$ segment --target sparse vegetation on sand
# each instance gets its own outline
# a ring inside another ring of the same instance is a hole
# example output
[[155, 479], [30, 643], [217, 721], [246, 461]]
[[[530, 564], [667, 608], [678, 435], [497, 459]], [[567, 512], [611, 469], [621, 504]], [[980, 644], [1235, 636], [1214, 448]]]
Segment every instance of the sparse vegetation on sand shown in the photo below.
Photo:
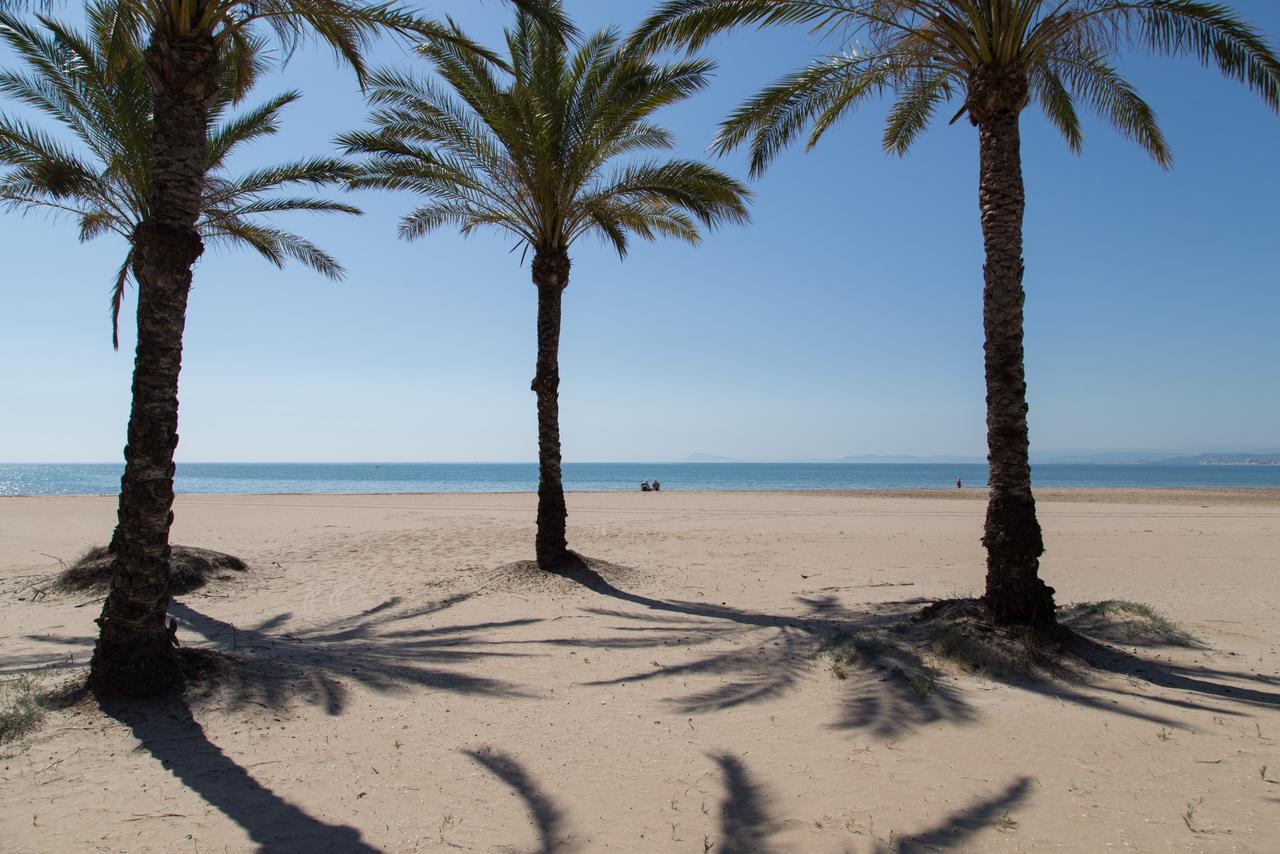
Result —
[[1163, 645], [1202, 649], [1208, 646], [1202, 639], [1178, 626], [1148, 604], [1123, 600], [1106, 600], [1096, 602], [1080, 603], [1060, 610], [1060, 620], [1077, 631], [1095, 638], [1116, 643], [1146, 645]]
[[81, 683], [77, 681], [60, 681], [50, 686], [52, 672], [46, 668], [0, 679], [0, 745], [14, 743], [38, 729], [48, 711], [66, 706], [75, 701], [82, 693]]
[[38, 699], [38, 677], [26, 674], [0, 682], [0, 744], [8, 743], [18, 739], [35, 729], [43, 716], [45, 711]]

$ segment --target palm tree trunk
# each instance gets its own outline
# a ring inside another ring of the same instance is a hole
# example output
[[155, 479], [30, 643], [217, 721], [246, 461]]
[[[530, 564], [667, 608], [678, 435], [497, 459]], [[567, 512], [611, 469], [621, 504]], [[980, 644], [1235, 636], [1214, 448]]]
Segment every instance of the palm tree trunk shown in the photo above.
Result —
[[1053, 591], [1038, 578], [1038, 559], [1045, 549], [1032, 495], [1023, 348], [1023, 275], [1022, 242], [1024, 195], [1020, 156], [1019, 108], [984, 111], [978, 122], [980, 141], [980, 204], [985, 253], [983, 306], [990, 493], [982, 541], [988, 553], [985, 600], [996, 624], [1041, 626], [1055, 623]]
[[562, 294], [569, 281], [570, 261], [566, 251], [557, 249], [538, 249], [533, 260], [532, 277], [538, 291], [537, 356], [535, 376], [531, 386], [537, 397], [539, 443], [539, 475], [537, 525], [535, 553], [539, 568], [549, 571], [557, 569], [567, 557], [566, 525], [567, 514], [561, 470], [561, 451], [558, 415], [558, 394], [559, 378], [558, 355], [562, 310]]
[[195, 228], [203, 185], [208, 104], [217, 87], [217, 51], [211, 40], [185, 41], [156, 32], [146, 52], [148, 77], [155, 91], [153, 134], [153, 186], [149, 217], [134, 231], [134, 274], [139, 286], [137, 340], [130, 416], [116, 532], [113, 538], [115, 558], [110, 591], [99, 620], [100, 633], [91, 663], [90, 686], [100, 695], [147, 695], [170, 690], [182, 682], [175, 652], [175, 627], [166, 625], [173, 496], [174, 453], [178, 440], [178, 386], [191, 268], [204, 248]]

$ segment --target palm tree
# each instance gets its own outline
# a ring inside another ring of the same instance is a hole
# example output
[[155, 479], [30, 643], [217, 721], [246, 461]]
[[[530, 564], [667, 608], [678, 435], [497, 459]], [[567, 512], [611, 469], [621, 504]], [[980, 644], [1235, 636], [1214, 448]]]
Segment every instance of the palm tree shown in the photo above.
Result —
[[[178, 379], [192, 266], [205, 249], [197, 227], [204, 199], [210, 107], [221, 97], [242, 97], [266, 51], [265, 28], [287, 55], [304, 39], [317, 38], [364, 78], [363, 51], [378, 34], [391, 33], [414, 39], [457, 39], [455, 31], [382, 0], [112, 0], [106, 56], [111, 70], [121, 68], [144, 39], [143, 64], [152, 99], [149, 194], [145, 219], [133, 230], [132, 273], [138, 287], [138, 329], [131, 408], [119, 505], [112, 587], [99, 620], [100, 630], [90, 669], [90, 686], [100, 694], [143, 695], [167, 690], [181, 683], [172, 624], [166, 625], [175, 448], [177, 444]], [[548, 11], [545, 0], [509, 0], [557, 26], [563, 20], [558, 11]], [[458, 43], [458, 49], [479, 50], [472, 45]]]
[[1151, 109], [1115, 67], [1120, 50], [1130, 47], [1170, 56], [1189, 55], [1255, 90], [1273, 110], [1280, 108], [1280, 62], [1261, 36], [1223, 5], [1192, 0], [667, 0], [637, 32], [636, 40], [651, 49], [682, 44], [693, 51], [717, 33], [744, 26], [804, 24], [849, 38], [846, 52], [822, 58], [751, 97], [724, 122], [713, 148], [721, 154], [750, 139], [751, 171], [757, 176], [784, 147], [805, 131], [811, 149], [834, 123], [866, 100], [888, 92], [895, 98], [883, 137], [884, 150], [904, 155], [940, 106], [954, 98], [961, 103], [951, 122], [966, 116], [978, 130], [980, 153], [979, 199], [986, 260], [983, 291], [990, 491], [983, 540], [988, 553], [985, 602], [997, 624], [1042, 626], [1055, 623], [1054, 591], [1038, 578], [1039, 558], [1044, 550], [1031, 487], [1023, 349], [1022, 233], [1024, 202], [1018, 119], [1033, 97], [1075, 153], [1083, 146], [1077, 102], [1083, 102], [1144, 148], [1163, 168], [1171, 166], [1171, 155]]
[[559, 348], [562, 296], [569, 282], [572, 244], [585, 235], [601, 236], [624, 258], [631, 236], [652, 240], [664, 235], [697, 244], [701, 226], [747, 221], [748, 191], [738, 182], [705, 164], [684, 160], [621, 160], [632, 153], [673, 147], [672, 134], [649, 120], [654, 112], [703, 88], [712, 65], [699, 59], [662, 66], [629, 54], [616, 31], [594, 33], [572, 53], [552, 30], [522, 12], [506, 35], [508, 72], [501, 72], [446, 41], [419, 48], [448, 88], [410, 74], [382, 70], [369, 77], [373, 129], [344, 135], [340, 140], [348, 152], [370, 156], [358, 186], [412, 190], [426, 201], [402, 219], [400, 236], [417, 239], [443, 226], [456, 226], [464, 235], [480, 227], [499, 228], [532, 254], [532, 279], [538, 293], [536, 366], [532, 389], [537, 395], [539, 467], [536, 556], [542, 570], [556, 570], [568, 554], [558, 412]]
[[[72, 145], [28, 122], [0, 117], [0, 200], [12, 208], [50, 210], [75, 216], [82, 241], [110, 232], [125, 237], [130, 249], [116, 276], [112, 297], [113, 333], [125, 284], [132, 271], [139, 287], [139, 355], [135, 365], [134, 408], [124, 482], [126, 497], [112, 544], [116, 555], [113, 584], [100, 622], [113, 643], [98, 646], [91, 678], [96, 690], [146, 693], [173, 684], [178, 674], [167, 633], [163, 645], [135, 642], [130, 630], [158, 626], [166, 633], [168, 546], [175, 434], [170, 431], [165, 460], [140, 457], [138, 435], [147, 433], [149, 420], [158, 417], [172, 432], [176, 424], [176, 387], [186, 295], [151, 289], [137, 261], [144, 225], [154, 217], [155, 181], [152, 153], [152, 90], [147, 82], [142, 43], [112, 41], [112, 3], [99, 3], [89, 8], [90, 33], [87, 37], [44, 17], [39, 30], [10, 15], [0, 16], [0, 35], [23, 61], [28, 71], [0, 74], [0, 91], [49, 117], [75, 140]], [[334, 279], [343, 274], [338, 262], [306, 239], [270, 224], [263, 216], [288, 211], [360, 213], [351, 206], [281, 190], [339, 183], [351, 177], [351, 166], [339, 160], [318, 158], [231, 175], [225, 169], [228, 156], [249, 142], [277, 132], [281, 110], [299, 97], [291, 91], [233, 117], [226, 114], [236, 88], [224, 84], [209, 101], [207, 143], [201, 147], [201, 185], [194, 226], [198, 241], [250, 247], [278, 266], [293, 258]], [[219, 66], [223, 81], [234, 78], [241, 90], [250, 82], [258, 66], [254, 62]], [[166, 502], [163, 518], [146, 529], [150, 537], [138, 545], [138, 525], [145, 508]]]

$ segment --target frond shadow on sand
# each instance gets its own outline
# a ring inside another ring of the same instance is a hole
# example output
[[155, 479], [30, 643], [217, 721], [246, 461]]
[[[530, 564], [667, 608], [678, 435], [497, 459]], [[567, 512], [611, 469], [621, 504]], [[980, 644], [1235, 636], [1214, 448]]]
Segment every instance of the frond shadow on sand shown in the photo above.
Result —
[[200, 634], [209, 646], [205, 648], [223, 654], [223, 665], [210, 674], [208, 690], [217, 692], [219, 701], [234, 708], [250, 703], [277, 710], [298, 701], [322, 706], [331, 716], [344, 712], [352, 684], [381, 693], [405, 692], [411, 689], [529, 699], [533, 696], [505, 680], [467, 672], [463, 667], [483, 660], [522, 656], [520, 652], [501, 649], [503, 631], [539, 622], [531, 619], [418, 627], [424, 618], [432, 618], [468, 599], [465, 594], [414, 607], [403, 608], [397, 596], [358, 614], [291, 628], [291, 614], [283, 613], [247, 626], [237, 626], [202, 613], [181, 601], [173, 601], [170, 612], [180, 620], [184, 630]]
[[[971, 724], [978, 716], [957, 676], [974, 675], [1092, 709], [1177, 726], [1171, 718], [1140, 708], [1137, 699], [1224, 715], [1241, 714], [1226, 703], [1258, 708], [1280, 707], [1280, 680], [1259, 674], [1226, 669], [1158, 653], [1191, 648], [1208, 657], [1202, 643], [1159, 623], [1135, 647], [1123, 648], [1116, 624], [1100, 619], [1097, 606], [1063, 608], [1061, 629], [1051, 638], [1026, 638], [984, 623], [977, 600], [906, 600], [853, 610], [831, 597], [797, 597], [795, 615], [770, 614], [713, 603], [654, 598], [622, 589], [609, 579], [627, 576], [628, 570], [574, 554], [557, 573], [599, 595], [640, 609], [586, 607], [585, 612], [619, 621], [607, 637], [551, 639], [550, 644], [628, 649], [674, 647], [707, 650], [704, 654], [587, 684], [606, 685], [701, 675], [720, 678], [719, 685], [668, 700], [681, 713], [704, 713], [767, 700], [792, 689], [822, 659], [846, 682], [846, 696], [833, 727], [895, 738], [932, 723]], [[827, 655], [849, 638], [868, 640], [859, 655], [846, 657], [842, 669]], [[1169, 690], [1159, 695], [1143, 688], [1142, 683]]]
[[[715, 828], [709, 828], [702, 842], [704, 850], [719, 854], [782, 854], [799, 849], [781, 837], [789, 822], [783, 821], [784, 811], [767, 784], [747, 764], [742, 757], [730, 751], [719, 751], [706, 754], [718, 773], [723, 792], [717, 809], [703, 811], [713, 819]], [[1017, 825], [1011, 816], [1028, 798], [1032, 789], [1032, 778], [1020, 775], [997, 792], [975, 800], [922, 829], [905, 832], [890, 828], [886, 837], [871, 835], [874, 854], [922, 854], [926, 852], [971, 850], [974, 837], [983, 832]], [[572, 810], [564, 808], [512, 753], [490, 747], [462, 751], [514, 792], [529, 815], [537, 835], [536, 854], [566, 854], [584, 849], [573, 829]], [[504, 845], [500, 850], [517, 850]]]

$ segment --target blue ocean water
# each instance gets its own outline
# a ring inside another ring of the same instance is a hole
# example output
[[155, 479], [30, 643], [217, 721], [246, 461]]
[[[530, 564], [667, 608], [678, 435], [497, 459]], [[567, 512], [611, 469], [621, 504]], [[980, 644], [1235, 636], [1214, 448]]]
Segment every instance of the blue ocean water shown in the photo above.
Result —
[[[664, 490], [832, 490], [953, 488], [957, 477], [967, 486], [980, 487], [986, 484], [985, 464], [725, 463], [569, 463], [564, 466], [565, 487], [572, 491], [635, 491], [642, 480], [660, 479]], [[537, 488], [537, 465], [530, 463], [278, 464], [184, 463], [177, 467], [175, 489], [182, 493], [321, 493], [532, 492]], [[1280, 466], [1191, 466], [1046, 464], [1033, 466], [1033, 483], [1042, 487], [1220, 488], [1280, 488]], [[0, 464], [0, 495], [106, 495], [118, 493], [122, 464]]]

